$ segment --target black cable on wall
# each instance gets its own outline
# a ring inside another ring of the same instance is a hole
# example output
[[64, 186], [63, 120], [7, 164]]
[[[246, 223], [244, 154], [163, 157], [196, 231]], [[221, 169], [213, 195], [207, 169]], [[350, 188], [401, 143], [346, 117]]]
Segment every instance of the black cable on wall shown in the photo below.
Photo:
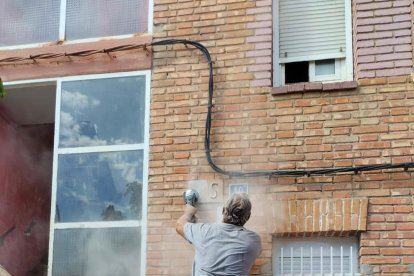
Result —
[[[85, 57], [98, 54], [105, 54], [122, 51], [141, 49], [148, 51], [148, 46], [161, 46], [179, 44], [190, 45], [196, 48], [202, 52], [207, 60], [209, 67], [208, 98], [207, 114], [205, 124], [204, 148], [207, 160], [212, 169], [218, 173], [232, 177], [252, 177], [265, 176], [269, 177], [276, 176], [299, 176], [326, 175], [340, 173], [357, 173], [367, 171], [401, 168], [407, 170], [414, 167], [414, 162], [410, 162], [395, 164], [386, 164], [368, 165], [348, 167], [340, 167], [303, 170], [274, 170], [252, 171], [228, 171], [215, 164], [211, 156], [210, 139], [212, 116], [212, 110], [213, 106], [212, 102], [214, 89], [213, 74], [213, 68], [211, 56], [207, 48], [199, 42], [189, 40], [171, 39], [167, 39], [147, 44], [132, 44], [124, 45], [103, 49], [95, 49], [66, 53], [46, 53], [35, 55], [31, 55], [27, 57], [11, 57], [0, 59], [0, 63], [14, 63], [28, 61], [33, 61], [51, 59], [65, 57]], [[0, 88], [0, 96], [5, 95]]]
[[401, 163], [397, 164], [386, 164], [368, 165], [348, 167], [339, 167], [318, 169], [302, 170], [274, 170], [252, 171], [228, 171], [219, 167], [219, 166], [215, 164], [211, 156], [210, 139], [212, 116], [212, 109], [213, 105], [212, 102], [214, 89], [213, 74], [213, 68], [211, 56], [207, 48], [199, 42], [188, 40], [169, 39], [151, 43], [152, 46], [167, 45], [179, 44], [192, 45], [203, 53], [209, 65], [208, 101], [207, 112], [205, 127], [204, 147], [207, 160], [212, 169], [218, 173], [232, 177], [252, 177], [265, 176], [269, 177], [276, 176], [300, 176], [321, 175], [325, 175], [350, 172], [355, 173], [366, 171], [401, 168], [405, 170], [414, 167], [414, 162]]

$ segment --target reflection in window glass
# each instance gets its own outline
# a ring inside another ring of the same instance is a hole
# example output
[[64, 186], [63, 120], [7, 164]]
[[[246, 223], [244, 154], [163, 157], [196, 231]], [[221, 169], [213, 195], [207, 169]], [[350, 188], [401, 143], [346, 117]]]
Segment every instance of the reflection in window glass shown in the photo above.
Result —
[[55, 41], [59, 40], [59, 23], [60, 1], [52, 0], [33, 1], [21, 0], [0, 0], [0, 46], [10, 46], [22, 44], [28, 44]]
[[75, 147], [92, 146], [115, 145], [139, 143], [143, 142], [144, 134], [145, 96], [145, 76], [138, 76], [136, 77], [129, 77], [63, 82], [62, 85], [60, 131], [59, 147]]
[[128, 276], [139, 275], [140, 267], [140, 229], [134, 228], [105, 228], [101, 229], [78, 229], [56, 230], [54, 240], [53, 271], [53, 276], [92, 276], [96, 275], [103, 276], [112, 276], [117, 275]]
[[122, 152], [98, 153], [72, 154], [59, 155], [58, 166], [56, 213], [55, 222], [61, 222], [113, 221], [122, 220], [137, 220], [141, 219], [142, 200], [143, 162], [143, 151], [124, 151]]
[[148, 23], [147, 22], [148, 16], [147, 5], [147, 1], [141, 0], [67, 0], [66, 27], [66, 39], [70, 40], [88, 38], [122, 35], [146, 32]]
[[315, 61], [315, 75], [319, 76], [324, 75], [334, 75], [335, 73], [335, 59], [330, 59], [328, 60], [321, 60]]

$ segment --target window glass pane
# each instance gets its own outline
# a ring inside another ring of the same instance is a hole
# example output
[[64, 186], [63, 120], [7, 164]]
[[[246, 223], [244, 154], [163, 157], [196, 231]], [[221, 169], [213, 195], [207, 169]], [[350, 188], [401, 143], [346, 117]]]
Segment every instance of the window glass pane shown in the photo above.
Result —
[[306, 62], [297, 62], [287, 63], [283, 66], [285, 66], [285, 84], [297, 83], [304, 82], [309, 82], [309, 62], [305, 61]]
[[315, 61], [315, 75], [334, 75], [335, 73], [335, 59], [330, 59], [328, 60], [323, 60]]
[[137, 143], [143, 143], [145, 124], [144, 126], [145, 104], [145, 76], [138, 76], [136, 77], [129, 77], [62, 82], [62, 89], [60, 131], [59, 147], [72, 147], [114, 145]]
[[147, 28], [148, 12], [146, 0], [67, 0], [66, 29], [66, 39], [69, 40], [87, 38], [110, 36], [130, 34], [142, 32], [146, 32]]
[[55, 41], [59, 40], [59, 23], [60, 1], [52, 0], [0, 0], [0, 46], [7, 46]]
[[102, 229], [74, 229], [56, 230], [54, 238], [53, 271], [53, 276], [90, 276], [94, 275], [105, 276], [112, 276], [117, 275], [128, 276], [139, 275], [140, 267], [140, 229], [136, 228], [106, 228]]
[[58, 167], [56, 213], [55, 222], [61, 222], [113, 221], [119, 220], [140, 219], [142, 206], [143, 151], [124, 151], [122, 152], [98, 153], [74, 154], [67, 154], [59, 156]]

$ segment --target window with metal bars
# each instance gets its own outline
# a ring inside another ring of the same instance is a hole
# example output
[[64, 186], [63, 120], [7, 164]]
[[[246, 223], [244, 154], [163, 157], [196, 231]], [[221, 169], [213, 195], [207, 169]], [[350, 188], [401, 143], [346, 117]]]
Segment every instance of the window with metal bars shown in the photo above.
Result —
[[329, 238], [278, 238], [273, 241], [273, 275], [278, 276], [325, 276], [329, 275], [354, 276], [360, 275], [358, 272], [358, 256], [357, 251], [358, 245], [356, 237], [333, 237]]

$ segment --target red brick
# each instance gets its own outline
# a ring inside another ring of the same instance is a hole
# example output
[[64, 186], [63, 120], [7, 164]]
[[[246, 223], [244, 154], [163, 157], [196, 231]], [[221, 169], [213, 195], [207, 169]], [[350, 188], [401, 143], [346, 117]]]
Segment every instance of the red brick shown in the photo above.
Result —
[[396, 257], [381, 257], [379, 256], [377, 257], [361, 256], [360, 261], [361, 259], [361, 263], [366, 264], [396, 264], [400, 263], [400, 259]]
[[380, 252], [379, 248], [365, 247], [361, 247], [363, 248], [360, 248], [359, 252], [361, 256], [364, 255], [379, 255]]
[[382, 272], [387, 273], [400, 273], [409, 272], [408, 267], [404, 265], [392, 265], [390, 266], [385, 266], [382, 268]]

